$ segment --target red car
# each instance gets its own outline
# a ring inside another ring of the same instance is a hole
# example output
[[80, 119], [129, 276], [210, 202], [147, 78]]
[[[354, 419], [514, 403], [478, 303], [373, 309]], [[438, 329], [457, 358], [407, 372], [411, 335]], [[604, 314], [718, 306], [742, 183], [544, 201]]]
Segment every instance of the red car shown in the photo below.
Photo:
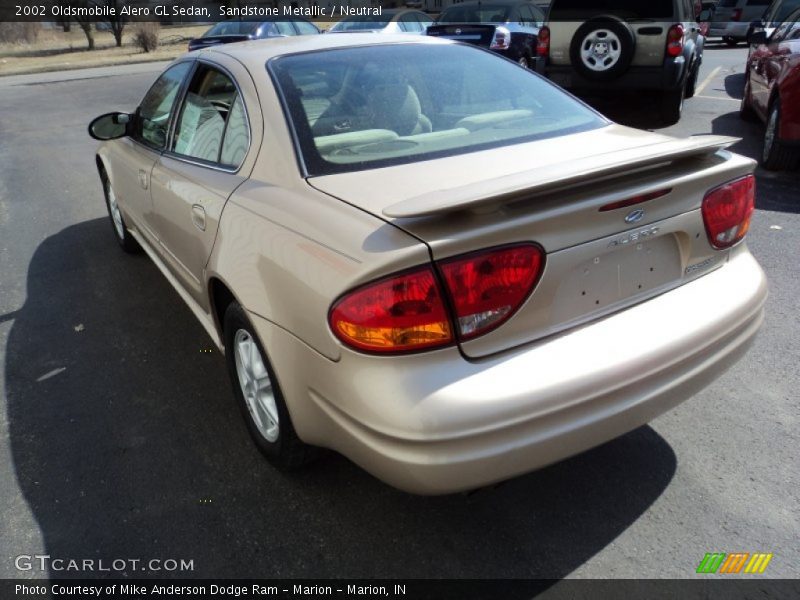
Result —
[[800, 165], [800, 10], [793, 12], [768, 38], [765, 32], [757, 32], [751, 35], [750, 41], [753, 46], [748, 59], [745, 88], [740, 111], [742, 118], [750, 120], [760, 119], [766, 123], [766, 127], [761, 162], [764, 167], [771, 170], [790, 169]]

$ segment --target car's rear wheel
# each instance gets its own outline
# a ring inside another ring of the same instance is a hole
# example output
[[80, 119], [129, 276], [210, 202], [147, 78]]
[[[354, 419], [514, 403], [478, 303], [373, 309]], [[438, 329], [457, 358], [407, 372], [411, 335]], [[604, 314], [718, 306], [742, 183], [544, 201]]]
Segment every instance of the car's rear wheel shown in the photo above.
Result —
[[129, 232], [117, 200], [116, 194], [106, 174], [101, 172], [101, 177], [107, 208], [115, 238], [123, 250], [128, 253], [137, 253], [142, 250], [138, 243]]
[[738, 39], [733, 37], [727, 36], [726, 36], [722, 38], [724, 43], [731, 47], [734, 47], [738, 45], [739, 41]]
[[699, 75], [700, 64], [701, 64], [699, 60], [695, 60], [692, 65], [687, 82], [686, 86], [685, 95], [684, 93], [685, 98], [691, 98], [695, 95], [697, 83]]
[[280, 386], [262, 345], [243, 308], [233, 301], [226, 310], [224, 318], [224, 340], [226, 351], [226, 360], [235, 395], [238, 401], [252, 438], [259, 449], [274, 466], [282, 470], [300, 467], [313, 457], [313, 448], [303, 443], [296, 434]]
[[763, 167], [769, 170], [787, 170], [795, 168], [800, 161], [800, 154], [794, 149], [781, 142], [779, 136], [781, 120], [781, 103], [779, 98], [776, 98], [770, 107], [764, 137], [764, 142], [761, 159], [761, 163]]
[[529, 69], [530, 67], [530, 62], [529, 58], [525, 55], [523, 55], [517, 61], [520, 66], [524, 68]]
[[666, 126], [674, 125], [680, 120], [686, 95], [686, 83], [676, 90], [664, 92], [661, 97], [660, 106], [660, 113], [662, 124]]
[[608, 15], [591, 19], [579, 27], [571, 41], [570, 50], [570, 58], [573, 68], [580, 74], [588, 79], [597, 80], [610, 80], [620, 76], [628, 69], [633, 58], [635, 47], [635, 37], [629, 25], [617, 17]]

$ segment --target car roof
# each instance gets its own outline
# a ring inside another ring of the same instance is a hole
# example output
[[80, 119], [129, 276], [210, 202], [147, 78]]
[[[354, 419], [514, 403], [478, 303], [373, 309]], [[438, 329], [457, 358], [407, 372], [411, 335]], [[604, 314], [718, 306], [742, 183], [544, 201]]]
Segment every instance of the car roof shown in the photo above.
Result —
[[377, 33], [350, 33], [346, 35], [299, 36], [271, 38], [209, 47], [198, 51], [198, 56], [206, 56], [212, 58], [214, 54], [223, 54], [234, 58], [243, 64], [252, 72], [260, 71], [268, 60], [279, 56], [337, 48], [398, 44], [452, 44], [452, 41], [425, 36], [400, 34], [389, 36]]

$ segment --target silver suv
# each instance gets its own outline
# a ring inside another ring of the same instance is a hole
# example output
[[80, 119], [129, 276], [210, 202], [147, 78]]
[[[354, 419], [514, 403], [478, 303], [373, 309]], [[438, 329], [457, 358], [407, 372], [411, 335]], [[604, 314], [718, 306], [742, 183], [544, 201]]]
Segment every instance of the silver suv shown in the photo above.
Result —
[[680, 119], [684, 98], [693, 96], [702, 58], [704, 41], [696, 17], [699, 12], [699, 3], [687, 0], [552, 0], [546, 26], [539, 34], [538, 55], [546, 60], [545, 73], [551, 80], [565, 88], [579, 92], [603, 92], [616, 93], [622, 90], [644, 91], [649, 90], [660, 92], [657, 106], [662, 121], [669, 126]]

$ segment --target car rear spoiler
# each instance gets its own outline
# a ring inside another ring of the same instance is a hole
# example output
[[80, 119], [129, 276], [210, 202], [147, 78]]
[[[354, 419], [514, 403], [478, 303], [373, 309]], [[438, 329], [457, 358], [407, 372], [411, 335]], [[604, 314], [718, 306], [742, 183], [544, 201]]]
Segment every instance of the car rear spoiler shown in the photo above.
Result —
[[737, 142], [740, 138], [712, 135], [704, 135], [669, 141], [585, 158], [539, 169], [533, 169], [465, 186], [435, 191], [407, 199], [387, 207], [382, 211], [385, 216], [392, 218], [412, 218], [439, 215], [450, 212], [468, 210], [483, 210], [520, 199], [551, 193], [584, 184], [597, 179], [622, 175], [638, 169], [687, 158], [713, 154]]

